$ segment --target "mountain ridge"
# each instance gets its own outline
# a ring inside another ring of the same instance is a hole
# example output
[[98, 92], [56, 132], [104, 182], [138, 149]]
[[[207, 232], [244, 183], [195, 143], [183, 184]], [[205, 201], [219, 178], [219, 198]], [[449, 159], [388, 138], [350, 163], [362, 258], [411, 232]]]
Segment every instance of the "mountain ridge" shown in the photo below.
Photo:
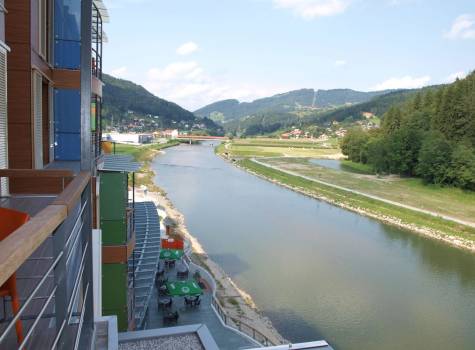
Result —
[[395, 90], [388, 90], [369, 92], [358, 91], [351, 89], [331, 89], [327, 90], [321, 89], [316, 90], [308, 88], [304, 88], [261, 98], [248, 102], [241, 102], [236, 99], [228, 99], [215, 102], [200, 108], [194, 111], [195, 115], [202, 117], [207, 117], [219, 121], [224, 122], [258, 114], [272, 112], [280, 113], [293, 111], [303, 109], [317, 109], [334, 108], [340, 106], [351, 104], [356, 104], [366, 102], [377, 96], [386, 94]]

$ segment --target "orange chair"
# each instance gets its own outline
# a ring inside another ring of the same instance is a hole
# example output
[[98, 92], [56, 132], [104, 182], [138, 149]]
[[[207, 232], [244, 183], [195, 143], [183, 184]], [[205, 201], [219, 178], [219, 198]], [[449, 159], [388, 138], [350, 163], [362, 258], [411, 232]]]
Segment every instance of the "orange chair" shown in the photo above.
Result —
[[[29, 214], [13, 210], [4, 208], [0, 208], [0, 241], [4, 239], [29, 220]], [[20, 308], [20, 304], [16, 286], [16, 275], [14, 272], [10, 277], [0, 288], [0, 297], [10, 296], [12, 301], [12, 309], [14, 314], [17, 314]], [[16, 328], [17, 338], [19, 345], [23, 340], [22, 321], [19, 319], [16, 323]]]

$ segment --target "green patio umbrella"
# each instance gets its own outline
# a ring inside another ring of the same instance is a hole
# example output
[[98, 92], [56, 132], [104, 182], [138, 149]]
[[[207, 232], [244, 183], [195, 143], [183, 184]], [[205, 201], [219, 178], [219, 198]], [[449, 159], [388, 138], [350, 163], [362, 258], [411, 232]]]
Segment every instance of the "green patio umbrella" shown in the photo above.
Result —
[[184, 253], [183, 250], [167, 249], [162, 249], [160, 253], [160, 259], [169, 260], [178, 260], [182, 257]]
[[170, 296], [197, 296], [203, 294], [202, 290], [198, 284], [195, 280], [189, 280], [187, 281], [177, 281], [167, 282], [166, 285], [168, 292]]

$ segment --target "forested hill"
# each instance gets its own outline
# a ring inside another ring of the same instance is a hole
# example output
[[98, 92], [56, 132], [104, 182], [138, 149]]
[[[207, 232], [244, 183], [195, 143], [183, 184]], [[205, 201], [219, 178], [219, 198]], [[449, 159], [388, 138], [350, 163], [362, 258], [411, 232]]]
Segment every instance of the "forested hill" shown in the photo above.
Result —
[[[388, 111], [390, 107], [404, 102], [409, 99], [417, 93], [421, 91], [421, 89], [412, 89], [410, 90], [399, 90], [380, 95], [375, 97], [369, 101], [349, 106], [342, 107], [319, 114], [313, 117], [308, 118], [305, 123], [308, 125], [317, 123], [322, 124], [329, 122], [336, 121], [341, 122], [347, 120], [358, 120], [362, 118], [362, 112], [369, 112], [379, 116], [381, 116]], [[431, 86], [423, 89], [423, 90], [436, 88], [435, 86]]]
[[240, 102], [237, 100], [225, 100], [214, 103], [195, 111], [195, 114], [201, 117], [210, 117], [216, 120], [227, 121], [265, 113], [281, 113], [292, 112], [304, 108], [319, 108], [321, 109], [365, 102], [377, 96], [390, 92], [391, 91], [365, 92], [356, 91], [349, 89], [320, 90], [306, 89], [301, 89], [256, 100], [252, 102]]
[[475, 72], [464, 79], [436, 89], [427, 89], [416, 94], [408, 101], [402, 105], [393, 107], [383, 115], [382, 128], [368, 132], [356, 128], [351, 130], [342, 141], [342, 150], [351, 160], [371, 165], [377, 172], [398, 174], [406, 176], [419, 176], [429, 183], [452, 185], [466, 189], [475, 190]]
[[110, 122], [113, 117], [115, 122], [128, 121], [128, 119], [137, 117], [150, 118], [159, 117], [154, 119], [158, 122], [160, 127], [169, 127], [176, 126], [180, 124], [204, 124], [208, 130], [215, 130], [220, 128], [214, 122], [206, 118], [198, 118], [191, 112], [172, 102], [160, 98], [154, 95], [141, 86], [127, 80], [120, 79], [104, 74], [103, 78], [105, 85], [103, 89], [103, 116], [106, 122]]

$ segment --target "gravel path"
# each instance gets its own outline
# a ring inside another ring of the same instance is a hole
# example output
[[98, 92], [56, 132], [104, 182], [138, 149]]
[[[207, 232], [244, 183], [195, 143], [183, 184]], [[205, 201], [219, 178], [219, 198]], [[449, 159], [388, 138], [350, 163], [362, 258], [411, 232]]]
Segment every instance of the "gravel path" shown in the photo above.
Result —
[[119, 343], [119, 350], [153, 350], [157, 349], [164, 350], [205, 350], [196, 334], [185, 334], [187, 335], [173, 336], [167, 336], [136, 341], [131, 342]]

